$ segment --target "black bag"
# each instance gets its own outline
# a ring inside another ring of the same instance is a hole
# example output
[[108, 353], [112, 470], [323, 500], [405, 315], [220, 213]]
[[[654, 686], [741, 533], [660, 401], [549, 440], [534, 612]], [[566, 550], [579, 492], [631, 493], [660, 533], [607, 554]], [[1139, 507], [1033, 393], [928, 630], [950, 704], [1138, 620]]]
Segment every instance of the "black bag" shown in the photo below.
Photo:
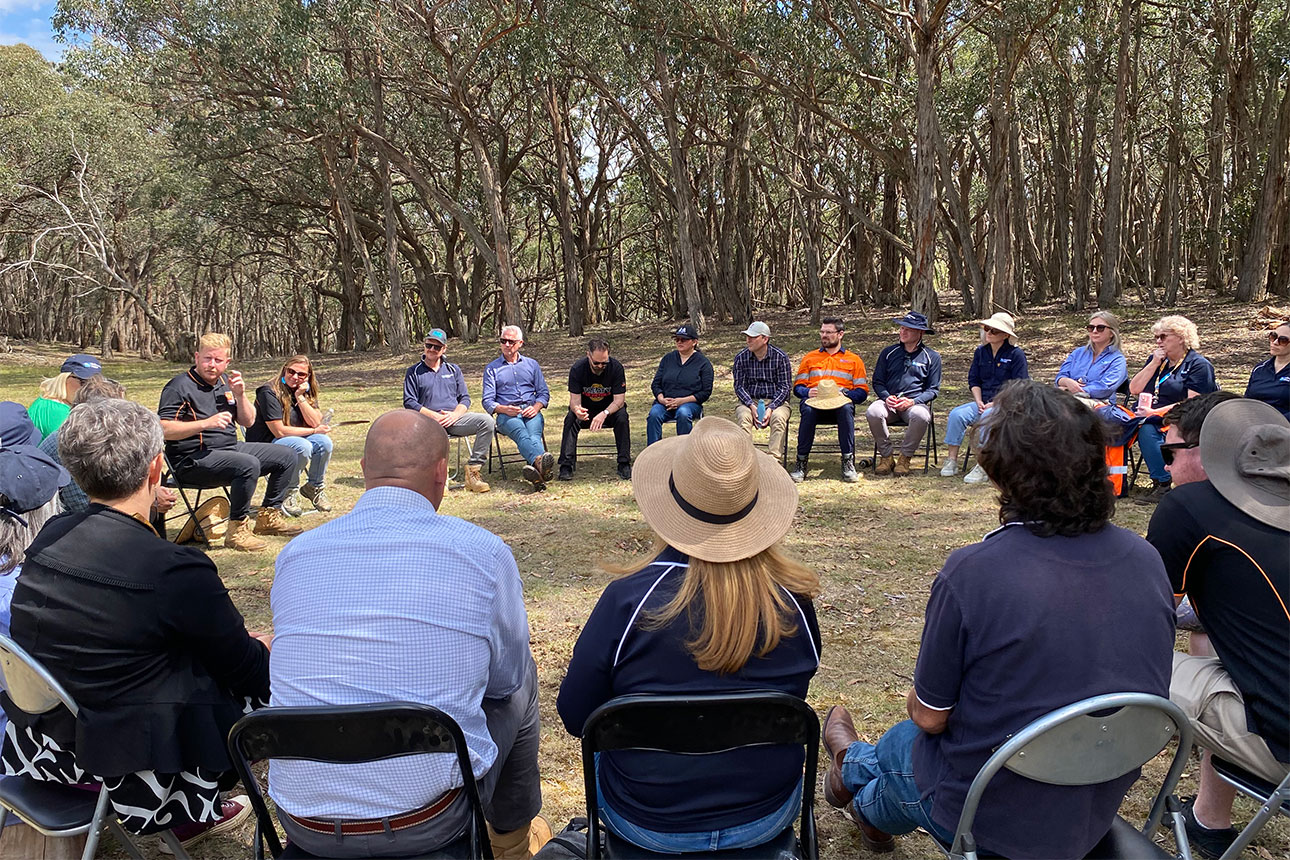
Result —
[[[534, 860], [584, 860], [588, 856], [587, 841], [589, 827], [588, 820], [584, 817], [574, 817], [563, 830], [553, 836], [534, 856]], [[600, 832], [601, 854], [604, 855], [604, 829]]]

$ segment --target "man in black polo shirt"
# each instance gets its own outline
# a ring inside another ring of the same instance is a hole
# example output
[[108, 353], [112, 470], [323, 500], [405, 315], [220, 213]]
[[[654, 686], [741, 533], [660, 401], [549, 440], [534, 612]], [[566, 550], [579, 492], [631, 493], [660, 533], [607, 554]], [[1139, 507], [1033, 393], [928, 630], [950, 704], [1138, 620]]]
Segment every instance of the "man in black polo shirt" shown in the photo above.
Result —
[[608, 426], [613, 429], [617, 453], [618, 475], [624, 479], [631, 479], [631, 453], [629, 421], [625, 401], [626, 386], [625, 371], [621, 363], [610, 356], [608, 340], [593, 337], [588, 343], [586, 357], [575, 363], [570, 370], [568, 386], [570, 405], [564, 422], [559, 460], [559, 481], [571, 480], [576, 466], [578, 436], [581, 429], [598, 430]]
[[[1203, 754], [1197, 798], [1186, 802], [1184, 812], [1190, 845], [1206, 857], [1219, 857], [1237, 836], [1230, 818], [1236, 790], [1219, 778], [1211, 763], [1213, 753], [1273, 783], [1280, 783], [1290, 767], [1290, 617], [1290, 554], [1290, 423], [1267, 403], [1238, 398], [1214, 406], [1200, 429], [1200, 457], [1207, 480], [1192, 481], [1176, 487], [1162, 499], [1150, 523], [1147, 537], [1161, 555], [1178, 601], [1187, 596], [1207, 634], [1216, 658], [1174, 653], [1170, 697], [1191, 717]], [[1162, 445], [1167, 464], [1190, 452], [1197, 442], [1183, 439]]]
[[[255, 422], [256, 411], [239, 372], [228, 369], [232, 341], [226, 334], [208, 333], [201, 337], [192, 368], [171, 380], [162, 391], [158, 411], [164, 435], [166, 457], [181, 484], [217, 482], [229, 486], [230, 518], [224, 546], [241, 551], [261, 551], [267, 544], [253, 535], [296, 535], [302, 528], [285, 520], [281, 506], [297, 480], [298, 458], [295, 450], [269, 443], [239, 443], [234, 422], [248, 428]], [[256, 482], [260, 475], [268, 475], [266, 490], [253, 531], [247, 520]]]

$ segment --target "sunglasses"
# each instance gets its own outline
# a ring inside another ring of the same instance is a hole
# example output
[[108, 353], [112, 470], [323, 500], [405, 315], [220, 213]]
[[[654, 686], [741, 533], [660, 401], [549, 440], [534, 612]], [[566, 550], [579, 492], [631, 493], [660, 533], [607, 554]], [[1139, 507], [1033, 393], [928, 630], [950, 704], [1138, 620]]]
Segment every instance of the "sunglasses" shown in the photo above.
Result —
[[1104, 324], [1090, 324], [1086, 326], [1088, 332], [1092, 333], [1095, 332], [1099, 333], [1104, 331], [1111, 327]]
[[999, 334], [1006, 334], [1006, 333], [988, 326], [982, 326], [983, 332], [988, 335]]
[[592, 360], [588, 362], [592, 368], [603, 368], [608, 367], [609, 361], [599, 362]]
[[515, 345], [521, 342], [518, 340], [506, 338], [500, 338], [499, 340], [501, 344], [506, 345]]
[[1275, 332], [1269, 332], [1268, 335], [1269, 344], [1274, 343], [1280, 346], [1285, 346], [1290, 345], [1290, 337], [1276, 334]]
[[1157, 334], [1153, 336], [1154, 341], [1159, 342], [1163, 341], [1172, 336], [1174, 336], [1174, 333], [1170, 332], [1163, 333]]
[[424, 345], [425, 350], [430, 351], [441, 351], [445, 348], [442, 344], [426, 342]]
[[1177, 443], [1168, 443], [1160, 445], [1160, 450], [1164, 464], [1168, 466], [1173, 464], [1175, 457], [1175, 452], [1182, 450], [1187, 450], [1199, 447], [1199, 442], [1179, 442]]
[[284, 376], [293, 377], [298, 377], [303, 378], [308, 377], [309, 373], [308, 371], [298, 371], [290, 369], [284, 371]]

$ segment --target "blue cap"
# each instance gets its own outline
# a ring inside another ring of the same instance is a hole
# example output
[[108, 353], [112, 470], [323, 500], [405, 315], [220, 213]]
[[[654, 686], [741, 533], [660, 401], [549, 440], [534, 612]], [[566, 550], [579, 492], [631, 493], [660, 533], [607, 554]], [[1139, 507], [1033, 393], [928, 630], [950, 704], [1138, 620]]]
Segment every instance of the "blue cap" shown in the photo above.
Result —
[[59, 489], [70, 483], [70, 475], [65, 469], [34, 445], [21, 444], [0, 448], [0, 515], [8, 516], [24, 523], [19, 515], [39, 508], [51, 500]]
[[687, 323], [677, 327], [673, 334], [674, 338], [697, 340], [698, 334], [694, 327]]
[[0, 405], [0, 448], [23, 444], [38, 445], [42, 438], [40, 431], [36, 429], [26, 409], [22, 404], [10, 401], [2, 401]]
[[902, 318], [896, 318], [892, 320], [903, 327], [926, 332], [929, 334], [935, 334], [935, 331], [930, 327], [927, 317], [923, 314], [915, 311], [911, 311]]
[[101, 373], [102, 369], [101, 363], [91, 355], [85, 354], [76, 354], [66, 359], [60, 368], [60, 373], [69, 373], [81, 380], [85, 380]]
[[442, 346], [446, 346], [447, 338], [446, 332], [440, 328], [432, 328], [424, 337], [424, 341], [433, 341], [437, 342]]

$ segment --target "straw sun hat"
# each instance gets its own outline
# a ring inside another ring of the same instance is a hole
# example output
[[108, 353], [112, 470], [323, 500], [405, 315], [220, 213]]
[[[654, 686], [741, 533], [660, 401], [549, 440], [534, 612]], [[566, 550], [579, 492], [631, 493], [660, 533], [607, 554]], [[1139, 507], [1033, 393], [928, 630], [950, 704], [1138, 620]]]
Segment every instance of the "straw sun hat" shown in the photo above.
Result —
[[838, 408], [850, 402], [850, 398], [841, 390], [836, 380], [827, 378], [819, 382], [813, 395], [807, 399], [806, 403], [814, 409], [825, 410]]
[[721, 563], [753, 557], [781, 539], [789, 530], [797, 507], [798, 491], [788, 474], [772, 457], [756, 450], [749, 435], [728, 420], [714, 416], [701, 419], [690, 434], [665, 439], [648, 446], [638, 457], [633, 469], [632, 489], [645, 522], [669, 545], [699, 560]]

